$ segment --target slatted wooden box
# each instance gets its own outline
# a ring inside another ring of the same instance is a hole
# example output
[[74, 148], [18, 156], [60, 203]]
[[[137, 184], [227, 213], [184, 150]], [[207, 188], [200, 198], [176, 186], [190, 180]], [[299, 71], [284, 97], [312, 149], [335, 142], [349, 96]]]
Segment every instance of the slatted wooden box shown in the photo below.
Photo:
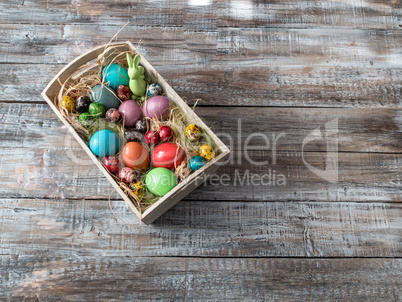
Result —
[[204, 182], [209, 176], [215, 172], [228, 156], [230, 151], [212, 131], [194, 112], [171, 87], [138, 51], [129, 41], [123, 43], [115, 43], [107, 45], [122, 51], [130, 50], [141, 55], [141, 59], [140, 64], [144, 67], [146, 77], [160, 84], [163, 88], [165, 95], [185, 112], [189, 122], [194, 123], [201, 127], [211, 138], [215, 143], [219, 151], [219, 155], [208, 163], [203, 167], [190, 175], [184, 181], [180, 182], [177, 186], [142, 213], [139, 212], [130, 199], [121, 189], [114, 179], [104, 167], [97, 157], [92, 153], [88, 146], [65, 118], [61, 114], [57, 106], [54, 102], [62, 84], [75, 72], [81, 67], [89, 62], [96, 59], [105, 49], [105, 45], [96, 48], [78, 57], [61, 70], [51, 81], [43, 91], [42, 96], [60, 119], [66, 126], [78, 142], [120, 195], [126, 202], [137, 216], [146, 224], [150, 224]]

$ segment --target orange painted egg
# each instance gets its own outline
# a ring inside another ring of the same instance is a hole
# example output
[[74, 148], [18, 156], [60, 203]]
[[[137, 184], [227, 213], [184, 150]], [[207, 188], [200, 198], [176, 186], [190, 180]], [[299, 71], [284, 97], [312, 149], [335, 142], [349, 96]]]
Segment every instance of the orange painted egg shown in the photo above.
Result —
[[122, 152], [122, 158], [125, 166], [138, 170], [145, 170], [149, 167], [150, 159], [149, 153], [147, 149], [139, 143], [135, 142], [129, 142], [123, 147]]
[[152, 154], [152, 161], [155, 167], [160, 167], [170, 169], [174, 169], [182, 163], [185, 158], [185, 152], [181, 147], [176, 144], [172, 143], [163, 143], [155, 148]]

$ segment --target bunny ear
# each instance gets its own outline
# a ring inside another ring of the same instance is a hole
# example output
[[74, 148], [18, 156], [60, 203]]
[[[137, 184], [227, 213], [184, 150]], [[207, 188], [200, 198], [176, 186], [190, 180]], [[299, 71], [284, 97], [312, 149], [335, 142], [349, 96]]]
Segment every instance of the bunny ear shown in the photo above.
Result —
[[128, 53], [126, 53], [127, 62], [129, 67], [132, 68], [134, 65], [133, 60], [130, 54]]
[[141, 59], [140, 55], [137, 54], [134, 59], [134, 67], [137, 68], [139, 66], [140, 60]]

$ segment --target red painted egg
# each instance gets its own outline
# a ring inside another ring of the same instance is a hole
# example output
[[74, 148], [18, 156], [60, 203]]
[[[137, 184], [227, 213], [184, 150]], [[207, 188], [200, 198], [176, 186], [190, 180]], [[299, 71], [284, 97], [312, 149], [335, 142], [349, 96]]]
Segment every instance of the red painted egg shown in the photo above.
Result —
[[154, 145], [158, 143], [159, 139], [159, 133], [157, 132], [152, 131], [148, 131], [145, 136], [145, 142], [149, 145]]
[[173, 132], [169, 126], [162, 126], [159, 130], [159, 136], [161, 140], [165, 142], [169, 141], [173, 139]]
[[163, 143], [154, 149], [152, 156], [152, 161], [155, 167], [161, 167], [169, 169], [174, 169], [182, 163], [185, 158], [185, 153], [183, 149], [179, 146], [173, 143]]
[[102, 161], [105, 167], [112, 173], [117, 173], [119, 170], [119, 161], [117, 157], [113, 156], [105, 156]]
[[150, 161], [149, 157], [149, 153], [147, 149], [139, 143], [135, 142], [129, 142], [123, 147], [122, 152], [122, 158], [125, 166], [138, 170], [145, 170], [148, 168]]

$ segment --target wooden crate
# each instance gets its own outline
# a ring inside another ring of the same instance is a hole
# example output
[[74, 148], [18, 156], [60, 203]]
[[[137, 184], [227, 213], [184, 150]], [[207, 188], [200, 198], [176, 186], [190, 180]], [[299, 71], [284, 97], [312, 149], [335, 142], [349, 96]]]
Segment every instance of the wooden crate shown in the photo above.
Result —
[[200, 169], [191, 174], [168, 193], [147, 209], [142, 213], [139, 212], [130, 199], [121, 189], [113, 178], [71, 125], [61, 114], [57, 106], [53, 101], [56, 97], [63, 83], [75, 72], [81, 67], [91, 61], [96, 59], [105, 49], [105, 45], [96, 48], [78, 57], [61, 70], [50, 82], [42, 93], [43, 97], [56, 114], [69, 130], [78, 142], [120, 195], [126, 202], [137, 216], [146, 224], [151, 223], [204, 182], [209, 176], [215, 172], [228, 156], [230, 151], [212, 131], [194, 112], [171, 87], [138, 51], [129, 41], [122, 43], [113, 43], [108, 45], [122, 51], [132, 50], [133, 52], [141, 55], [141, 59], [140, 64], [144, 67], [146, 76], [154, 82], [159, 83], [163, 88], [165, 95], [185, 112], [189, 121], [196, 124], [209, 134], [219, 150], [219, 155]]

